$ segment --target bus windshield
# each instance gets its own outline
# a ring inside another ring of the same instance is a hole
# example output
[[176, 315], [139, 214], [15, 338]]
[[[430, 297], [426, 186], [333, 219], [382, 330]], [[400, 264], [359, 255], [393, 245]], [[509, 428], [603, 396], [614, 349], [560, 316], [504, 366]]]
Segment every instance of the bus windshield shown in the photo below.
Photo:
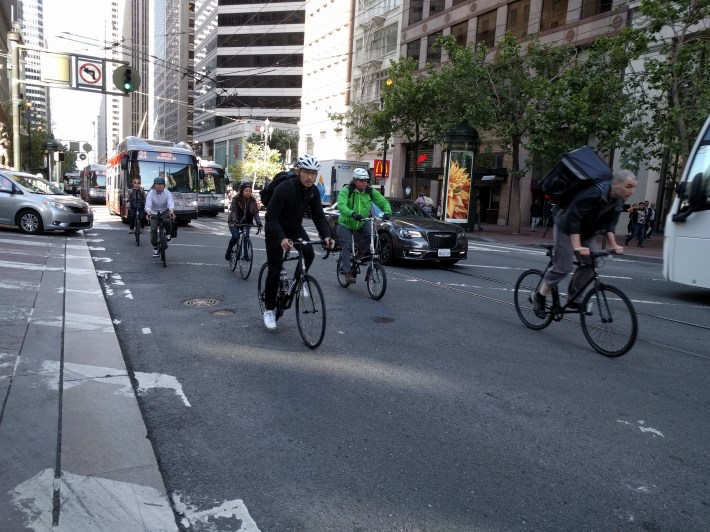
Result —
[[97, 172], [95, 171], [91, 173], [91, 187], [96, 188], [106, 188], [106, 172]]
[[225, 177], [224, 172], [216, 169], [208, 168], [203, 168], [204, 179], [200, 179], [199, 193], [225, 194]]
[[155, 178], [160, 177], [164, 178], [166, 182], [166, 188], [172, 192], [194, 192], [192, 184], [195, 180], [193, 163], [189, 162], [176, 162], [144, 161], [133, 161], [131, 165], [131, 181], [135, 178], [139, 178], [145, 187], [151, 187]]

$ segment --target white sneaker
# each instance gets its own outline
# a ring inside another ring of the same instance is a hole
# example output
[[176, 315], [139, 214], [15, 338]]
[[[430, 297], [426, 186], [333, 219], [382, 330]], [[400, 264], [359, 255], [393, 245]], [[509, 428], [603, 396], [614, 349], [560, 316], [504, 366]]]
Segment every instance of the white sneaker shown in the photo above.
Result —
[[172, 239], [172, 236], [170, 234], [166, 234], [166, 238], [165, 236], [167, 242], [170, 243], [171, 243]]
[[264, 313], [264, 324], [267, 329], [272, 330], [276, 329], [276, 321], [275, 312], [272, 310], [266, 310]]
[[159, 249], [156, 247], [153, 248], [153, 253], [152, 255], [154, 258], [159, 257]]

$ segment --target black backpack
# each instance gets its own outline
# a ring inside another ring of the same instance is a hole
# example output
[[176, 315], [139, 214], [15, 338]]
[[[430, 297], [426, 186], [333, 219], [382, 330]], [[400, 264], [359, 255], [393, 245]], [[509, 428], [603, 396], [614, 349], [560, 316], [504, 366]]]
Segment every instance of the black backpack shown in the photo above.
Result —
[[539, 183], [540, 188], [559, 208], [566, 208], [578, 192], [592, 185], [606, 181], [611, 180], [613, 171], [590, 146], [585, 146], [565, 154], [560, 161]]
[[260, 193], [260, 200], [263, 205], [267, 207], [273, 195], [274, 191], [277, 187], [288, 179], [297, 175], [292, 172], [285, 172], [280, 172], [267, 184], [263, 187]]

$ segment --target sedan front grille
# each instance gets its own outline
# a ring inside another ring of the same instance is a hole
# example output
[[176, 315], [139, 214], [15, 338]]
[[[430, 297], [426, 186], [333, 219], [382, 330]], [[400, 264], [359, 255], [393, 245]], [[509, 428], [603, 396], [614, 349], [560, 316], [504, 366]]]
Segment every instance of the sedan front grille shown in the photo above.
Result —
[[70, 212], [78, 214], [88, 214], [88, 207], [78, 207], [67, 205], [66, 207]]
[[450, 249], [455, 247], [457, 238], [455, 232], [429, 232], [427, 236], [428, 243], [431, 250], [446, 249]]

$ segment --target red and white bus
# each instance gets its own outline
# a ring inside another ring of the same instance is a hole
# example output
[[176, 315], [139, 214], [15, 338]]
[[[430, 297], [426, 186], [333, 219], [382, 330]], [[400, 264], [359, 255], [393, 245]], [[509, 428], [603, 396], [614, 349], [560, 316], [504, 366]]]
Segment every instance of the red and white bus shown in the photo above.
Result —
[[156, 177], [163, 177], [166, 182], [166, 188], [171, 192], [175, 202], [175, 212], [178, 223], [184, 225], [197, 218], [199, 169], [196, 157], [192, 149], [185, 143], [172, 144], [166, 141], [150, 140], [129, 136], [119, 143], [115, 154], [111, 156], [107, 164], [106, 204], [111, 214], [120, 215], [124, 223], [128, 223], [127, 202], [134, 178], [140, 178], [143, 189], [150, 190]]

